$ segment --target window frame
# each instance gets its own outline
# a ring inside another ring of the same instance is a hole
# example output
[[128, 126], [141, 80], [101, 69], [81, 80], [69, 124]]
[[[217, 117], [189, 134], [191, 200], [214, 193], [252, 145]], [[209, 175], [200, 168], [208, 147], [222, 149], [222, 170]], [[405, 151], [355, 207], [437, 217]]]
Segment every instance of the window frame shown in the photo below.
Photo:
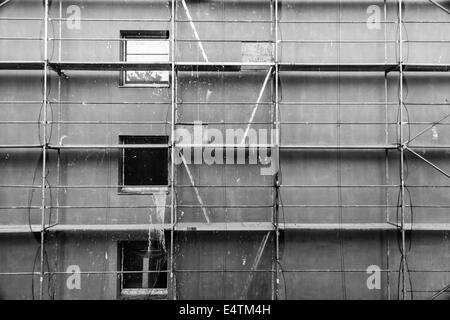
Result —
[[[123, 272], [124, 268], [125, 244], [132, 242], [146, 242], [141, 240], [122, 240], [117, 242], [118, 254], [118, 266], [119, 275], [118, 279], [119, 283], [118, 286], [119, 296], [122, 298], [130, 298], [142, 296], [145, 296], [157, 298], [167, 298], [169, 289], [169, 276], [168, 267], [162, 273], [166, 273], [166, 288], [124, 288], [124, 274]], [[169, 255], [170, 254], [166, 253], [167, 257], [166, 265], [167, 267], [169, 263]], [[165, 232], [163, 236], [167, 239]]]
[[[119, 195], [146, 195], [153, 194], [168, 193], [169, 191], [170, 172], [169, 168], [170, 156], [170, 149], [168, 146], [164, 148], [147, 148], [135, 149], [140, 150], [162, 149], [166, 150], [167, 156], [167, 161], [166, 184], [162, 185], [125, 185], [125, 152], [127, 148], [120, 148], [120, 152], [118, 162], [118, 189], [117, 191]], [[136, 137], [140, 138], [153, 137], [165, 138], [168, 144], [169, 140], [169, 136], [153, 135], [119, 135], [119, 145], [125, 144], [125, 139], [130, 138]], [[158, 142], [153, 144], [159, 144]], [[154, 143], [149, 143], [150, 145]]]
[[[119, 87], [124, 88], [169, 88], [171, 81], [171, 75], [169, 70], [121, 70], [120, 73], [120, 83]], [[127, 40], [138, 39], [161, 41], [166, 41], [169, 45], [169, 49], [167, 53], [168, 59], [170, 61], [170, 45], [169, 30], [120, 30], [120, 60], [123, 62], [127, 62]], [[130, 71], [167, 72], [168, 76], [168, 80], [163, 82], [134, 83], [132, 82], [127, 83], [126, 78], [126, 74]]]

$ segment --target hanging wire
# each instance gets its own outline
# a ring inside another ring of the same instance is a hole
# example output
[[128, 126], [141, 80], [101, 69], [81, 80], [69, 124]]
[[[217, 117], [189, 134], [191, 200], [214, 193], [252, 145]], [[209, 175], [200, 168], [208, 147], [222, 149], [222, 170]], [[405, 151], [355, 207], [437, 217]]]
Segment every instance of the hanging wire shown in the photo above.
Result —
[[[44, 264], [47, 268], [49, 276], [47, 282], [47, 294], [49, 295], [49, 299], [53, 300], [55, 297], [55, 286], [53, 278], [54, 274], [51, 270], [45, 245], [47, 232], [45, 230], [41, 233], [33, 232], [31, 214], [31, 205], [33, 200], [35, 189], [31, 188], [28, 198], [28, 223], [30, 231], [37, 242], [39, 243], [33, 264], [32, 270], [31, 287], [33, 300], [35, 299], [34, 292], [34, 274], [36, 266], [37, 257], [41, 251], [41, 246], [45, 246], [42, 248], [43, 256], [40, 258], [44, 260]], [[47, 108], [47, 104], [42, 103], [39, 111], [37, 125], [38, 123], [37, 132], [40, 145], [46, 144], [45, 145], [49, 144], [53, 130], [51, 125], [49, 137], [44, 141], [42, 141], [41, 133], [41, 119], [43, 111], [43, 108]], [[51, 223], [53, 202], [51, 186], [48, 179], [49, 173], [49, 168], [47, 167], [42, 178], [43, 182], [49, 190], [50, 211], [49, 212], [49, 224]], [[37, 161], [33, 176], [32, 185], [34, 185], [36, 180], [38, 168], [43, 165], [43, 151]], [[44, 79], [41, 79], [42, 91], [46, 98], [42, 100], [47, 102], [51, 91], [51, 83], [49, 80], [48, 85], [47, 92], [44, 92]], [[48, 22], [41, 21], [40, 35], [42, 33], [43, 25]], [[42, 57], [42, 44], [40, 41], [40, 50], [41, 60], [47, 57]], [[51, 106], [51, 116], [53, 121], [53, 109]], [[47, 77], [47, 70], [44, 70], [44, 77]], [[45, 1], [44, 0], [43, 5], [44, 11], [46, 8]], [[54, 34], [54, 28], [52, 22], [52, 31]], [[53, 55], [54, 47], [53, 45], [51, 57]], [[43, 241], [41, 243], [41, 237], [44, 237]], [[49, 2], [49, 7], [50, 9], [51, 2]]]
[[[406, 273], [410, 286], [410, 297], [412, 301], [414, 299], [413, 290], [412, 279], [412, 275], [409, 270], [408, 260], [408, 256], [412, 250], [412, 246], [414, 217], [413, 210], [412, 197], [409, 189], [407, 183], [409, 176], [409, 169], [408, 158], [407, 154], [404, 154], [404, 167], [399, 169], [404, 171], [404, 177], [405, 189], [408, 195], [409, 200], [410, 214], [410, 230], [405, 230], [405, 236], [408, 243], [408, 247], [404, 253], [403, 249], [399, 242], [400, 254], [404, 257], [404, 266], [402, 259], [399, 273], [399, 277], [402, 269]], [[407, 105], [407, 101], [409, 93], [409, 88], [407, 80], [405, 74], [403, 74], [404, 89], [403, 96], [403, 100], [400, 108], [404, 108], [406, 112], [407, 119], [408, 137], [408, 142], [411, 138], [411, 119], [409, 110]], [[408, 63], [409, 59], [410, 47], [409, 37], [407, 27], [402, 18], [401, 23], [402, 30], [404, 28], [405, 41], [407, 46], [406, 51], [405, 63]], [[403, 148], [404, 141], [399, 141]], [[406, 6], [403, 11], [406, 13]], [[399, 120], [403, 123], [403, 118]], [[403, 46], [403, 43], [398, 44]], [[400, 97], [400, 90], [399, 92], [399, 99]], [[403, 290], [407, 290], [404, 287]]]
[[[281, 245], [285, 246], [285, 239], [286, 221], [284, 204], [282, 195], [281, 184], [283, 180], [282, 162], [278, 159], [277, 159], [279, 167], [278, 168], [278, 182], [276, 196], [276, 202], [279, 201], [278, 211], [281, 206], [281, 210], [283, 222], [283, 236], [281, 242], [278, 234], [274, 235], [279, 238], [279, 248]], [[276, 262], [280, 269], [283, 280], [284, 286], [284, 297], [286, 301], [288, 298], [286, 281], [285, 277], [285, 273], [282, 262], [284, 253], [284, 250], [279, 250], [282, 252], [281, 256], [282, 257], [278, 256]], [[283, 100], [283, 88], [280, 75], [278, 71], [277, 77], [278, 75], [278, 103]], [[279, 136], [279, 142], [283, 141], [281, 126], [280, 125], [278, 134]], [[282, 115], [280, 108], [278, 108], [278, 117], [280, 120]], [[281, 10], [282, 6], [280, 4], [279, 9], [280, 11], [278, 15], [279, 19], [281, 19]], [[279, 223], [278, 219], [279, 215], [277, 211], [277, 223]], [[280, 31], [280, 40], [281, 38], [281, 29]], [[280, 157], [279, 153], [277, 156]]]

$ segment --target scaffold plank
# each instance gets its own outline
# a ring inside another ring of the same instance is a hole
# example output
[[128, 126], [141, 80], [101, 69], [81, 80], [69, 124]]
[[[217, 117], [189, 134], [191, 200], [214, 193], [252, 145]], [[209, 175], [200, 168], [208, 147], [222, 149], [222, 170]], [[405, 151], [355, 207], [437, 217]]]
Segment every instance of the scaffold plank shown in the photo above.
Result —
[[[345, 231], [394, 231], [400, 228], [391, 223], [345, 223], [341, 224], [337, 223], [280, 223], [278, 227], [280, 230], [291, 231], [336, 231], [340, 230]], [[52, 232], [148, 232], [149, 228], [161, 230], [171, 230], [171, 224], [102, 224], [78, 225], [68, 225], [62, 224], [46, 227], [45, 230]], [[248, 231], [261, 232], [274, 231], [274, 225], [270, 222], [231, 222], [229, 223], [179, 223], [175, 225], [174, 231], [187, 232], [193, 231], [206, 232]], [[415, 223], [412, 225], [406, 223], [403, 229], [417, 231], [450, 231], [450, 223]], [[2, 225], [0, 228], [0, 234], [21, 233], [41, 232], [41, 225], [32, 225], [30, 230], [30, 225]]]

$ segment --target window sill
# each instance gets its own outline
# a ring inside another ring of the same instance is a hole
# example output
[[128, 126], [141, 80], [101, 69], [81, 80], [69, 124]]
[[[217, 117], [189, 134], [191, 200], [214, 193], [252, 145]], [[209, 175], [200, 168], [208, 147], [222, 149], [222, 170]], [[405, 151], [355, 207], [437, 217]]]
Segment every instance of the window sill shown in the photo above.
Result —
[[120, 188], [118, 194], [121, 195], [143, 195], [162, 194], [168, 194], [169, 190], [169, 186], [154, 186], [150, 187], [148, 186], [138, 187], [135, 186], [131, 187], [126, 187]]
[[168, 294], [168, 290], [164, 288], [156, 289], [155, 288], [151, 289], [144, 289], [141, 288], [137, 289], [123, 289], [121, 290], [121, 294], [122, 298], [134, 298], [143, 297], [162, 298], [166, 298]]
[[170, 84], [163, 83], [161, 84], [123, 84], [119, 85], [119, 88], [169, 88], [170, 86]]

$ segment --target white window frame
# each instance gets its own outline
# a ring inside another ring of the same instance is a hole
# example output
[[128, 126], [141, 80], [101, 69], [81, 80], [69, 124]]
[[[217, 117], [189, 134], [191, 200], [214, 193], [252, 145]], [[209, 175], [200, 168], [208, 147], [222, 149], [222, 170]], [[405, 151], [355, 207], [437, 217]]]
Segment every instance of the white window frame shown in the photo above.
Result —
[[[167, 31], [121, 31], [121, 60], [125, 62], [149, 63], [156, 62], [160, 62], [162, 63], [170, 61], [170, 41]], [[165, 88], [170, 87], [170, 70], [125, 70], [121, 72], [120, 87], [142, 87]], [[127, 81], [128, 74], [134, 72], [140, 72], [157, 75], [158, 73], [163, 79], [160, 81], [144, 81], [140, 82], [134, 81]], [[128, 53], [129, 47], [134, 44], [133, 53]], [[149, 51], [145, 53], [145, 44], [149, 44]], [[150, 47], [155, 44], [154, 48]]]

